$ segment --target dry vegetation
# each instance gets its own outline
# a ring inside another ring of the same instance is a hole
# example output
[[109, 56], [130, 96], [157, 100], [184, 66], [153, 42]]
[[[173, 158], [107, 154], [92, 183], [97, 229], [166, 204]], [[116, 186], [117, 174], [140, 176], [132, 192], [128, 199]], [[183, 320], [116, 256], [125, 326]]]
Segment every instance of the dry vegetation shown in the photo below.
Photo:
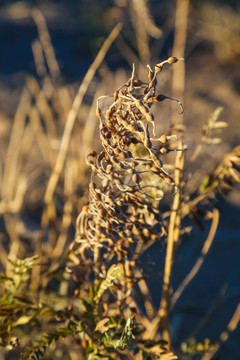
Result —
[[[238, 324], [240, 317], [239, 305], [235, 310], [226, 330], [219, 329], [219, 341], [214, 343], [207, 339], [201, 342], [191, 339], [178, 349], [172, 349], [170, 315], [183, 292], [199, 271], [210, 249], [219, 224], [218, 204], [240, 181], [240, 145], [235, 146], [214, 163], [211, 171], [206, 168], [195, 174], [199, 159], [206, 148], [221, 145], [221, 135], [228, 125], [221, 118], [222, 107], [217, 107], [204, 124], [198, 137], [193, 140], [184, 122], [182, 100], [184, 91], [185, 67], [183, 59], [186, 45], [189, 5], [188, 1], [178, 1], [175, 17], [175, 39], [172, 56], [154, 66], [142, 66], [150, 60], [150, 37], [161, 38], [164, 34], [153, 22], [146, 1], [123, 1], [108, 11], [121, 21], [124, 9], [128, 6], [135, 29], [139, 57], [133, 65], [131, 76], [122, 71], [112, 72], [102, 63], [108, 50], [122, 30], [122, 24], [118, 22], [104, 42], [83, 80], [77, 92], [70, 86], [64, 86], [44, 16], [38, 9], [31, 13], [36, 25], [39, 37], [32, 45], [38, 80], [28, 75], [13, 121], [7, 150], [3, 149], [0, 179], [1, 183], [0, 213], [2, 218], [0, 245], [1, 287], [0, 310], [0, 359], [96, 359], [158, 359], [162, 360], [199, 358], [206, 360], [212, 358]], [[209, 232], [196, 262], [177, 288], [172, 293], [171, 279], [175, 253], [184, 235], [191, 232], [193, 226], [201, 227], [210, 221]], [[162, 274], [158, 277], [161, 296], [158, 308], [154, 305], [149, 288], [151, 280], [144, 272], [144, 254], [158, 243], [165, 255]], [[167, 67], [176, 67], [172, 75], [172, 98], [160, 92], [158, 84]], [[156, 124], [157, 115], [166, 101], [172, 104], [171, 119], [162, 124]], [[94, 88], [91, 105], [83, 101], [97, 70], [101, 79]], [[186, 159], [188, 137], [195, 145], [191, 155]], [[132, 58], [132, 52], [120, 39], [119, 43], [126, 56]], [[235, 57], [239, 52], [232, 39], [230, 48]], [[209, 320], [212, 309], [202, 321]], [[197, 325], [193, 332], [197, 335]], [[215, 32], [211, 32], [214, 41]]]

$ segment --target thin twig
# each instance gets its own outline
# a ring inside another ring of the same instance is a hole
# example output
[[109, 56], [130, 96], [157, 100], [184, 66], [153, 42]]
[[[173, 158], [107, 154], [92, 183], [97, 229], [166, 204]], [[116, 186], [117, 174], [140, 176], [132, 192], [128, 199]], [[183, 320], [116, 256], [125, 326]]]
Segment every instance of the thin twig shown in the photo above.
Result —
[[211, 227], [207, 238], [203, 246], [201, 253], [201, 255], [196, 262], [191, 270], [179, 286], [173, 295], [171, 301], [171, 308], [173, 308], [179, 298], [182, 294], [185, 289], [189, 284], [197, 273], [201, 267], [211, 246], [217, 230], [219, 221], [219, 213], [218, 209], [214, 208], [213, 211], [213, 217]]
[[230, 335], [236, 328], [240, 320], [240, 303], [239, 303], [230, 321], [227, 326], [226, 330], [222, 332], [220, 336], [220, 340], [213, 350], [211, 350], [204, 355], [201, 360], [208, 360], [212, 359], [214, 355], [215, 355], [221, 346], [222, 344], [226, 342]]
[[[144, 300], [144, 304], [147, 315], [149, 319], [153, 318], [153, 316], [155, 313], [155, 309], [153, 305], [152, 299], [146, 282], [143, 278], [137, 282], [140, 291], [143, 296]], [[135, 268], [134, 271], [134, 276], [135, 278], [139, 277], [140, 278], [142, 276], [141, 271], [137, 268]]]
[[223, 298], [225, 294], [227, 289], [227, 285], [225, 283], [221, 289], [218, 295], [213, 304], [207, 313], [202, 319], [195, 329], [194, 329], [188, 337], [189, 338], [196, 338], [197, 335], [200, 331], [206, 324], [216, 311], [221, 303]]

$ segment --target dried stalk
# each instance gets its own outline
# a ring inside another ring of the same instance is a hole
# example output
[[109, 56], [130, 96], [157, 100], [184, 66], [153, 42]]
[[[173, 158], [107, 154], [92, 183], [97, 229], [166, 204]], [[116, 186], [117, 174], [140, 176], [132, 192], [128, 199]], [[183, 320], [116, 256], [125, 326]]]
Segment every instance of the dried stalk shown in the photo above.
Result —
[[[176, 157], [175, 164], [174, 180], [176, 185], [178, 188], [178, 192], [174, 198], [171, 210], [168, 231], [166, 256], [165, 259], [165, 265], [163, 279], [163, 283], [162, 296], [158, 313], [152, 324], [151, 335], [153, 339], [160, 326], [163, 333], [163, 339], [167, 341], [170, 349], [171, 344], [171, 340], [169, 328], [170, 295], [170, 283], [172, 268], [173, 258], [175, 246], [179, 240], [181, 227], [181, 215], [179, 211], [181, 203], [181, 190], [180, 185], [184, 168], [184, 152], [179, 152]], [[176, 4], [175, 23], [175, 29], [173, 50], [174, 54], [177, 53], [179, 58], [184, 58], [187, 30], [187, 21], [189, 5], [189, 0], [178, 0]], [[172, 86], [174, 97], [181, 98], [183, 97], [185, 82], [185, 64], [182, 60], [178, 67], [173, 68]], [[183, 123], [183, 116], [176, 121], [176, 119], [171, 120], [174, 126], [178, 123]], [[178, 147], [182, 147], [181, 142]]]
[[14, 192], [16, 181], [18, 164], [22, 139], [25, 129], [25, 125], [26, 117], [31, 109], [30, 98], [29, 93], [25, 87], [22, 92], [20, 101], [14, 119], [7, 153], [6, 158], [4, 172], [3, 176], [2, 191], [2, 198], [6, 203], [12, 200], [14, 196]]
[[[175, 165], [174, 180], [178, 190], [174, 198], [171, 210], [170, 219], [168, 229], [167, 246], [163, 279], [163, 285], [162, 296], [159, 309], [157, 314], [151, 324], [150, 330], [148, 329], [149, 336], [150, 340], [154, 338], [158, 330], [161, 328], [163, 332], [163, 339], [167, 341], [170, 348], [170, 342], [169, 321], [170, 299], [170, 283], [172, 268], [173, 258], [175, 245], [179, 240], [181, 224], [181, 217], [179, 213], [180, 202], [181, 194], [181, 190], [180, 185], [184, 167], [184, 152], [178, 152], [176, 158]], [[181, 141], [179, 143], [180, 149], [182, 146]]]
[[[172, 51], [177, 57], [184, 58], [185, 54], [185, 48], [187, 36], [188, 10], [189, 12], [189, 0], [177, 0], [176, 5], [175, 19], [175, 23], [174, 42]], [[173, 96], [176, 98], [181, 99], [183, 98], [185, 83], [185, 62], [180, 62], [177, 67], [173, 68], [172, 84]], [[182, 117], [178, 119], [178, 123], [179, 122], [183, 123], [183, 119]], [[173, 125], [176, 121], [173, 118]]]

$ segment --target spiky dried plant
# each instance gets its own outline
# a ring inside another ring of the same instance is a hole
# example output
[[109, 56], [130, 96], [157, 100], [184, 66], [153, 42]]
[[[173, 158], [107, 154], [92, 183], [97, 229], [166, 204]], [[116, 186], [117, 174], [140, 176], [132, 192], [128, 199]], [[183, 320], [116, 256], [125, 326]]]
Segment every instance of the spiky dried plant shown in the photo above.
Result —
[[154, 117], [150, 109], [154, 103], [158, 103], [166, 99], [170, 99], [179, 103], [182, 113], [183, 107], [180, 101], [171, 98], [162, 94], [157, 94], [156, 88], [157, 82], [157, 75], [162, 69], [165, 64], [174, 64], [179, 58], [171, 57], [165, 61], [156, 65], [154, 71], [148, 66], [148, 83], [136, 79], [134, 65], [131, 78], [116, 91], [113, 96], [113, 101], [106, 110], [101, 109], [100, 103], [104, 97], [100, 97], [97, 102], [97, 116], [99, 120], [100, 136], [103, 148], [99, 153], [93, 151], [87, 157], [87, 164], [91, 167], [92, 173], [89, 187], [90, 203], [82, 209], [77, 221], [77, 231], [75, 243], [83, 251], [89, 247], [95, 255], [95, 266], [98, 261], [100, 248], [107, 248], [108, 252], [104, 255], [111, 258], [110, 254], [117, 254], [118, 261], [131, 258], [129, 243], [136, 243], [140, 240], [145, 242], [158, 239], [167, 233], [157, 204], [162, 198], [164, 193], [163, 189], [166, 184], [174, 193], [178, 190], [172, 177], [164, 168], [162, 156], [172, 151], [184, 151], [176, 148], [176, 135], [162, 135], [156, 138]]

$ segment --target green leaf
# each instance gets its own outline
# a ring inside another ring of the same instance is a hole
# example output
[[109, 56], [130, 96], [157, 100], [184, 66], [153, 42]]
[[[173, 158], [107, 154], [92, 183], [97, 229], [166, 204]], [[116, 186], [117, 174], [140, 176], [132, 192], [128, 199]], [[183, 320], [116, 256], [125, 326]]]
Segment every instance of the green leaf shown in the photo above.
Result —
[[92, 302], [94, 299], [95, 295], [95, 291], [93, 286], [91, 285], [90, 284], [89, 293], [89, 298]]
[[104, 280], [101, 280], [100, 284], [97, 289], [94, 299], [95, 302], [98, 303], [101, 297], [106, 290], [111, 287], [114, 280], [118, 277], [122, 275], [120, 271], [120, 266], [114, 264], [108, 269], [106, 277]]
[[0, 275], [0, 283], [4, 282], [9, 281], [13, 282], [13, 279], [8, 276], [6, 275], [8, 274], [3, 273], [1, 274]]
[[94, 307], [91, 303], [86, 300], [82, 298], [80, 299], [85, 308], [88, 312], [92, 313], [94, 309]]

